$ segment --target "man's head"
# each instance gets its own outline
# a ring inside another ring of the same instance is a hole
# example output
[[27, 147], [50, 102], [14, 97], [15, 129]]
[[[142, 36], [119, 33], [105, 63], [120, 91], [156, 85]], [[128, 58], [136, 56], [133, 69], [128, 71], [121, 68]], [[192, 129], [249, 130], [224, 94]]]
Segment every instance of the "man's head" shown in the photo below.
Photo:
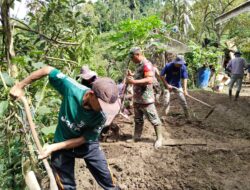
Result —
[[239, 51], [237, 51], [234, 53], [235, 57], [239, 57], [243, 54]]
[[118, 88], [116, 84], [112, 79], [108, 78], [99, 78], [93, 83], [92, 88], [92, 90], [90, 91], [88, 96], [89, 100], [90, 107], [95, 111], [103, 111], [105, 114], [107, 118], [107, 123], [111, 122], [113, 119], [118, 113], [120, 109], [120, 106], [118, 98]]
[[185, 63], [184, 59], [180, 56], [177, 56], [175, 60], [172, 62], [174, 62], [174, 66], [179, 68], [183, 66], [182, 65], [186, 64]]
[[118, 84], [122, 83], [123, 81], [123, 79], [121, 78], [118, 79]]
[[140, 63], [144, 58], [143, 54], [142, 56], [142, 51], [140, 47], [134, 47], [130, 49], [129, 54], [130, 59], [135, 63]]
[[93, 71], [91, 71], [87, 65], [84, 65], [81, 69], [80, 74], [78, 75], [76, 79], [79, 80], [77, 79], [81, 79], [81, 84], [90, 88], [92, 87], [92, 83], [97, 79], [97, 73]]

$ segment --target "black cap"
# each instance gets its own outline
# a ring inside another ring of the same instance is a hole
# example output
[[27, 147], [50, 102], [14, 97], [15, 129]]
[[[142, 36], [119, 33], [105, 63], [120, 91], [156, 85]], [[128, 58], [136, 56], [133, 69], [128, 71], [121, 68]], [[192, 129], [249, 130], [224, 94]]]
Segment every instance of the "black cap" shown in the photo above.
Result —
[[236, 55], [241, 55], [243, 54], [239, 51], [237, 51], [233, 54]]

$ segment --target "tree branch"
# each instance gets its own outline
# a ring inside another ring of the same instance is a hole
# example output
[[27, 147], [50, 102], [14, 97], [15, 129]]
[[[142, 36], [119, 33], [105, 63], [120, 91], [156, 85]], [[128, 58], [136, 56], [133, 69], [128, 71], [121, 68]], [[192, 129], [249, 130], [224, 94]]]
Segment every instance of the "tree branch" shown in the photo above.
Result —
[[25, 23], [15, 18], [10, 18], [10, 19], [15, 21], [18, 22], [26, 27], [31, 30], [31, 28]]
[[230, 0], [222, 10], [222, 14], [225, 12], [228, 7], [232, 5], [232, 3], [236, 0], [231, 0], [231, 2]]
[[20, 29], [23, 30], [31, 32], [36, 34], [44, 38], [45, 40], [50, 41], [57, 44], [66, 45], [79, 45], [79, 43], [65, 42], [53, 39], [41, 33], [30, 28], [28, 25], [21, 21], [13, 18], [10, 18], [15, 21], [16, 21], [25, 26], [26, 27], [19, 26], [21, 25], [16, 25], [15, 27]]
[[62, 59], [53, 57], [45, 56], [43, 57], [46, 59], [48, 59], [62, 61], [67, 62], [75, 64], [77, 64], [77, 62], [70, 60]]

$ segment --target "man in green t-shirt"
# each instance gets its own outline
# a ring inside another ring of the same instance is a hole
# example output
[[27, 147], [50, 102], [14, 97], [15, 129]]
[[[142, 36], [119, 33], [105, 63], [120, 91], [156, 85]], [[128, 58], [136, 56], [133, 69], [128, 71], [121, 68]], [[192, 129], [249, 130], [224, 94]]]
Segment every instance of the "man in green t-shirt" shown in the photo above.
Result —
[[91, 89], [81, 85], [71, 78], [65, 75], [53, 67], [48, 66], [34, 72], [22, 81], [18, 83], [11, 89], [10, 94], [14, 97], [19, 98], [24, 95], [23, 88], [34, 81], [48, 75], [50, 84], [63, 96], [59, 113], [57, 126], [54, 138], [55, 143], [48, 146], [40, 156], [41, 160], [51, 154], [51, 163], [59, 189], [70, 190], [76, 189], [74, 170], [75, 158], [83, 158], [85, 161], [88, 168], [100, 186], [106, 190], [120, 189], [113, 182], [104, 153], [100, 150], [98, 138], [104, 125], [110, 123], [119, 111], [118, 90], [114, 81], [108, 78], [98, 78], [93, 84]]

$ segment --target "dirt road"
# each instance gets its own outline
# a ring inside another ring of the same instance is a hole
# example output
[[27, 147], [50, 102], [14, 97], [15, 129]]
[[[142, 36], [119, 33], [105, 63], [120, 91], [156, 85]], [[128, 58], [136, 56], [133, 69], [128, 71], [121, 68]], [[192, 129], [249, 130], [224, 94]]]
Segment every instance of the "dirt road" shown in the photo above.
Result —
[[[182, 110], [178, 103], [176, 98], [172, 95], [172, 100], [170, 113], [164, 120], [164, 134], [167, 143], [170, 138], [176, 143], [181, 142], [200, 142], [196, 145], [163, 146], [160, 150], [154, 150], [153, 146], [153, 142], [155, 138], [153, 127], [146, 121], [143, 133], [143, 140], [139, 143], [128, 144], [124, 141], [132, 135], [132, 125], [126, 124], [120, 125], [121, 129], [120, 141], [115, 143], [102, 143], [102, 147], [105, 152], [115, 179], [121, 186], [125, 190], [204, 190], [250, 190], [250, 90], [250, 85], [244, 86], [240, 98], [238, 102], [230, 101], [225, 93], [215, 93], [207, 91], [196, 91], [190, 92], [190, 94], [217, 107], [207, 120], [202, 121], [209, 111], [209, 109], [192, 100], [188, 100], [194, 118], [192, 124], [186, 124], [183, 117]], [[76, 164], [76, 176], [78, 189], [89, 190], [100, 189], [88, 171], [83, 161], [78, 160]]]

